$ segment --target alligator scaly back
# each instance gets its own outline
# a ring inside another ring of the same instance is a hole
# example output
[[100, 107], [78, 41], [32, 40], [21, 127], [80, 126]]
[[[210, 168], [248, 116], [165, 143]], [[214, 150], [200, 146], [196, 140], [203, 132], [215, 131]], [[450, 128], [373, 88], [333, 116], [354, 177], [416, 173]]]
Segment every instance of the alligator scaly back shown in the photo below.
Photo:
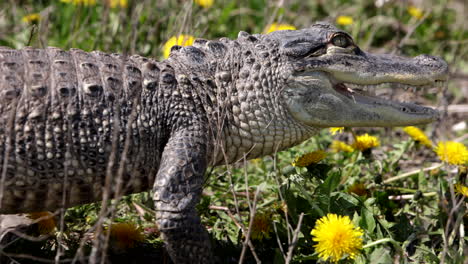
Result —
[[[154, 181], [162, 145], [167, 135], [163, 126], [165, 112], [157, 107], [162, 99], [158, 85], [174, 86], [172, 69], [166, 65], [139, 56], [127, 57], [122, 55], [97, 52], [88, 53], [77, 49], [66, 51], [55, 48], [40, 49], [26, 48], [19, 50], [0, 48], [0, 90], [1, 94], [0, 113], [0, 152], [2, 184], [0, 191], [1, 204], [0, 212], [7, 213], [49, 210], [100, 200], [107, 169], [115, 173], [123, 160], [126, 168], [122, 175], [124, 193], [130, 193], [148, 190]], [[128, 153], [121, 157], [128, 136]], [[165, 75], [166, 82], [160, 82], [161, 74]]]

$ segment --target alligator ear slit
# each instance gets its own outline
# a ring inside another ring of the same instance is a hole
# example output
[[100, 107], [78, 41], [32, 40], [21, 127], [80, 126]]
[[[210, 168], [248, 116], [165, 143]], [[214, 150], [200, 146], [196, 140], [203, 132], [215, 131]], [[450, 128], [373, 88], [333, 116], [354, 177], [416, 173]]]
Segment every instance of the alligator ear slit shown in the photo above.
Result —
[[319, 45], [311, 46], [309, 42], [305, 44], [300, 43], [296, 46], [285, 49], [286, 56], [287, 55], [294, 57], [313, 57], [317, 56], [321, 54], [320, 52], [324, 49], [325, 45]]

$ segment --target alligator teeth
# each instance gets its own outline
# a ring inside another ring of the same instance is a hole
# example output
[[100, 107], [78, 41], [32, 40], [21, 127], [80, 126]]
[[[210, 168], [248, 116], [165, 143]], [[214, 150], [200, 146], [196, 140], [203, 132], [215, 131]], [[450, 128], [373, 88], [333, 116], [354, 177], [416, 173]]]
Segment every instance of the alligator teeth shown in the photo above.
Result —
[[[437, 87], [441, 87], [447, 83], [443, 81], [437, 81], [433, 84], [421, 85], [413, 85], [401, 83], [383, 83], [372, 85], [363, 85], [351, 83], [339, 83], [335, 85], [335, 89], [351, 98], [356, 93], [367, 96], [375, 97], [388, 98], [392, 98], [400, 96], [406, 97], [412, 94], [416, 94], [417, 91], [433, 89]], [[400, 92], [397, 91], [401, 88]]]
[[335, 89], [339, 90], [339, 91], [347, 93], [352, 93], [350, 94], [354, 93], [354, 90], [343, 83], [338, 83], [340, 84], [335, 85]]
[[442, 80], [436, 80], [435, 82], [435, 86], [439, 88], [444, 87], [445, 87], [447, 82]]
[[416, 87], [411, 85], [399, 83], [395, 83], [391, 86], [393, 87], [402, 89], [407, 90], [411, 88], [412, 89]]

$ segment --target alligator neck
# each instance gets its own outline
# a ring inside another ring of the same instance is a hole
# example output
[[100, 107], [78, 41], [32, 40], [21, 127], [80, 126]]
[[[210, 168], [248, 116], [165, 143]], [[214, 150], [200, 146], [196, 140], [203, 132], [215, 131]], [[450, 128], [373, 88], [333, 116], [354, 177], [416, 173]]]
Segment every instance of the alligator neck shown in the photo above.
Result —
[[174, 67], [178, 84], [189, 82], [190, 90], [196, 92], [203, 103], [203, 110], [210, 124], [208, 133], [212, 134], [213, 150], [212, 164], [217, 165], [235, 162], [244, 158], [249, 159], [271, 154], [297, 144], [308, 138], [316, 131], [310, 127], [305, 126], [295, 121], [284, 106], [280, 96], [285, 80], [280, 77], [282, 73], [277, 70], [279, 56], [277, 48], [273, 42], [270, 49], [243, 39], [233, 40], [222, 39], [221, 41], [202, 41], [190, 47], [180, 47], [173, 53], [168, 61]]

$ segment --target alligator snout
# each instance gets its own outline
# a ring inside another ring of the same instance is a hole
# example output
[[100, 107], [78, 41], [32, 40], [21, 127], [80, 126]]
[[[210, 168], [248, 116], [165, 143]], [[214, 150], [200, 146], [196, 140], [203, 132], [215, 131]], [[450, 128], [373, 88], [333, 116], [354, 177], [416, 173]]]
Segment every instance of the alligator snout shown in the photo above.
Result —
[[440, 79], [437, 80], [446, 80], [447, 78], [448, 69], [448, 65], [442, 58], [435, 56], [423, 54], [415, 57], [412, 59], [415, 60], [417, 65], [420, 66], [427, 67], [436, 72], [440, 73]]

